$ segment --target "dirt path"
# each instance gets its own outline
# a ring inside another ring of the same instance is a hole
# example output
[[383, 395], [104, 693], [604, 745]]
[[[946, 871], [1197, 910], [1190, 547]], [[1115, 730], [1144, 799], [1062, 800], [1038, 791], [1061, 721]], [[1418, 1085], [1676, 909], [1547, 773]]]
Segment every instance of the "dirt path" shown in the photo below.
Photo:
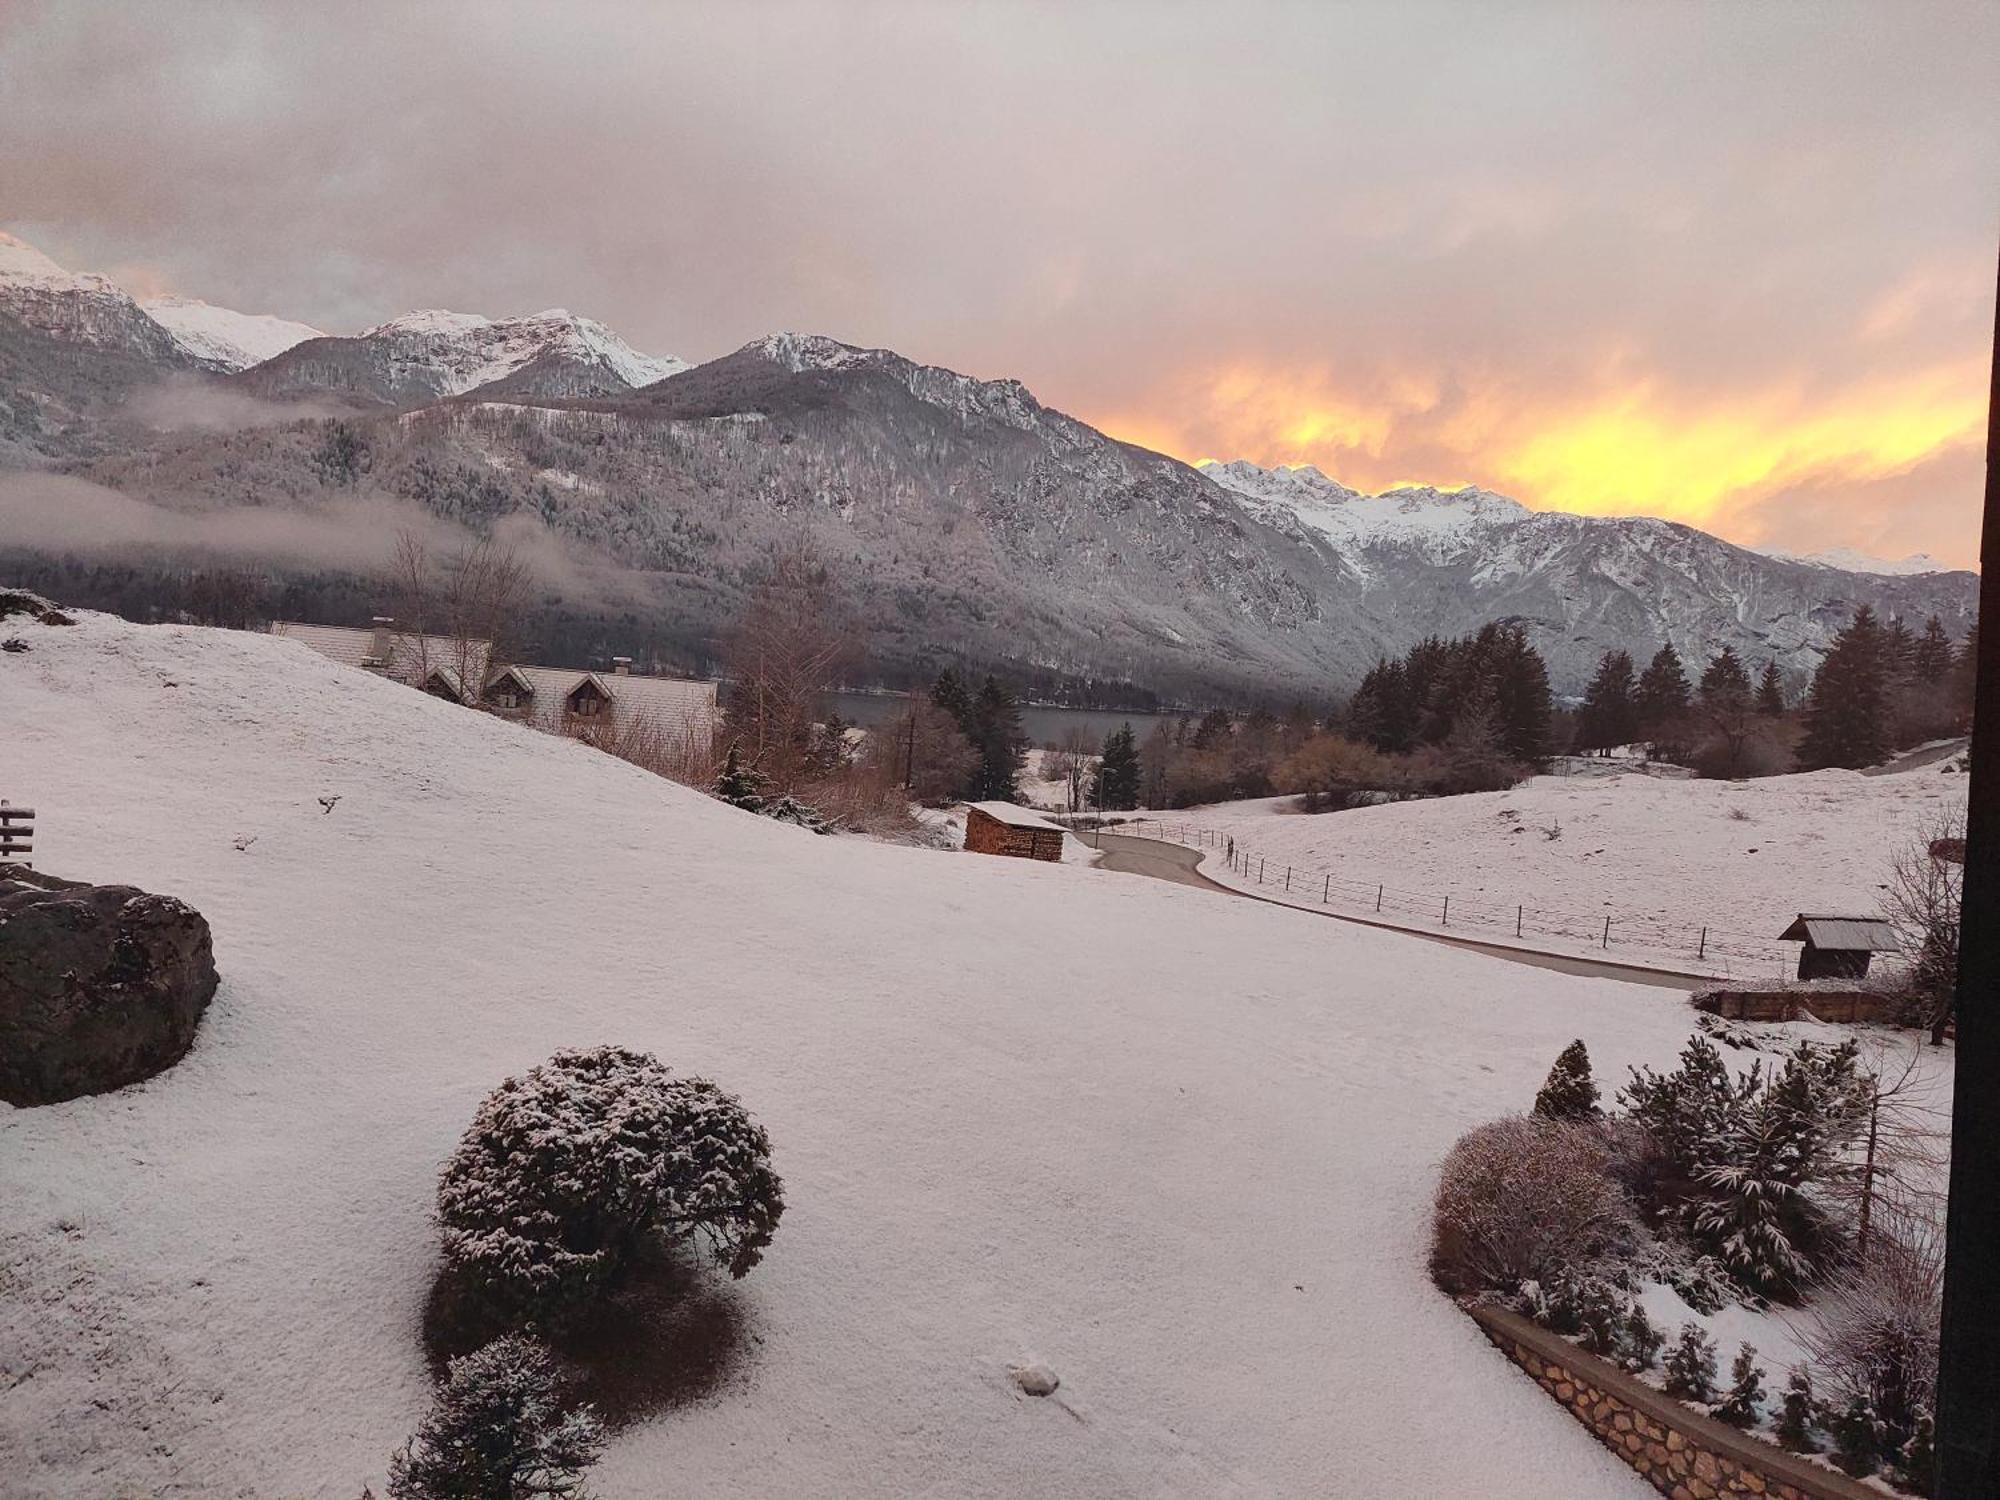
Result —
[[1644, 967], [1527, 950], [1479, 940], [1422, 932], [1337, 911], [1298, 906], [1218, 884], [1198, 871], [1203, 852], [1179, 844], [1124, 835], [1084, 835], [1085, 841], [1103, 850], [1097, 868], [1146, 876], [1279, 906], [1303, 913], [1399, 933], [1419, 940], [1476, 951], [1511, 962], [1552, 971], [1635, 982], [1690, 992], [1716, 982], [1712, 977], [1678, 974]]
[[1873, 776], [1897, 774], [1942, 762], [1965, 752], [1969, 746], [1969, 738], [1961, 737], [1943, 743], [1907, 752], [1879, 766], [1864, 769], [1862, 774]]

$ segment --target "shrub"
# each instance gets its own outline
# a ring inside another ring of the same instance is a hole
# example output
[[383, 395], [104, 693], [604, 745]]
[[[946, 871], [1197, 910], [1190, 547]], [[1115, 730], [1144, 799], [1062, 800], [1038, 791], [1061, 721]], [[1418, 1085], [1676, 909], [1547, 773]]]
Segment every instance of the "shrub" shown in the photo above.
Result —
[[1808, 1369], [1801, 1365], [1793, 1367], [1781, 1400], [1776, 1426], [1777, 1439], [1781, 1446], [1792, 1452], [1805, 1453], [1817, 1452], [1821, 1446], [1815, 1434], [1819, 1421], [1819, 1411]]
[[1444, 1161], [1435, 1203], [1432, 1272], [1440, 1287], [1457, 1295], [1489, 1290], [1514, 1291], [1529, 1281], [1555, 1282], [1564, 1273], [1631, 1246], [1641, 1233], [1629, 1200], [1607, 1171], [1608, 1150], [1604, 1134], [1586, 1125], [1520, 1115], [1491, 1122], [1460, 1138]]
[[1668, 1394], [1693, 1402], [1706, 1403], [1714, 1399], [1717, 1368], [1715, 1344], [1699, 1323], [1684, 1323], [1674, 1348], [1666, 1355], [1664, 1388]]
[[1756, 1349], [1746, 1342], [1741, 1345], [1731, 1367], [1731, 1385], [1713, 1414], [1718, 1420], [1746, 1430], [1757, 1424], [1765, 1396], [1762, 1369], [1755, 1363]]
[[1634, 1302], [1627, 1314], [1623, 1332], [1623, 1353], [1620, 1362], [1629, 1371], [1642, 1372], [1651, 1368], [1658, 1362], [1666, 1337], [1653, 1323], [1642, 1305]]
[[739, 1278], [757, 1263], [783, 1211], [781, 1182], [770, 1166], [768, 1138], [735, 1099], [704, 1080], [676, 1078], [652, 1056], [613, 1047], [565, 1051], [499, 1087], [485, 1099], [440, 1179], [438, 1206], [446, 1264], [474, 1294], [504, 1316], [554, 1318], [596, 1297], [614, 1278], [640, 1240], [648, 1235], [703, 1243], [715, 1261]]
[[1584, 1041], [1578, 1039], [1569, 1044], [1558, 1057], [1536, 1098], [1533, 1111], [1536, 1115], [1556, 1119], [1586, 1119], [1599, 1114], [1599, 1092], [1592, 1076], [1589, 1057]]
[[432, 1408], [408, 1444], [392, 1458], [387, 1490], [390, 1500], [579, 1500], [583, 1472], [597, 1460], [601, 1439], [599, 1424], [588, 1407], [564, 1410], [552, 1359], [541, 1345], [522, 1335], [508, 1335], [450, 1363], [447, 1375], [434, 1393]]
[[1845, 1472], [1856, 1477], [1868, 1477], [1879, 1468], [1882, 1455], [1882, 1440], [1876, 1419], [1865, 1398], [1857, 1394], [1852, 1396], [1830, 1424], [1834, 1440], [1833, 1462]]

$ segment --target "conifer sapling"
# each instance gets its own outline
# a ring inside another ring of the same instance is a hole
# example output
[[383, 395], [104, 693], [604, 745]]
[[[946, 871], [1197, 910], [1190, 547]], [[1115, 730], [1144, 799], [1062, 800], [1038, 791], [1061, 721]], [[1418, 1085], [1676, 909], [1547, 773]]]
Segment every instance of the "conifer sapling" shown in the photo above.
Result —
[[1569, 1044], [1558, 1057], [1534, 1103], [1534, 1113], [1544, 1117], [1562, 1119], [1584, 1119], [1599, 1115], [1599, 1091], [1592, 1076], [1589, 1057], [1584, 1041], [1578, 1039]]
[[564, 1409], [554, 1364], [544, 1347], [524, 1335], [508, 1335], [450, 1363], [446, 1377], [436, 1389], [431, 1409], [408, 1444], [392, 1457], [387, 1490], [388, 1500], [582, 1500], [584, 1471], [596, 1461], [601, 1445], [601, 1428], [590, 1408]]
[[1808, 1368], [1800, 1364], [1792, 1369], [1781, 1402], [1776, 1424], [1776, 1434], [1780, 1445], [1793, 1452], [1804, 1453], [1817, 1452], [1821, 1446], [1815, 1432], [1820, 1418]]
[[1746, 1342], [1741, 1345], [1732, 1365], [1730, 1388], [1712, 1414], [1719, 1420], [1740, 1428], [1747, 1429], [1756, 1425], [1765, 1396], [1762, 1369], [1755, 1363], [1756, 1349]]
[[1650, 1369], [1657, 1363], [1665, 1341], [1665, 1335], [1653, 1323], [1641, 1304], [1634, 1302], [1627, 1314], [1624, 1330], [1624, 1367], [1637, 1373]]
[[1665, 1389], [1668, 1394], [1684, 1400], [1706, 1404], [1714, 1399], [1717, 1371], [1716, 1350], [1712, 1340], [1700, 1324], [1690, 1322], [1683, 1325], [1674, 1348], [1667, 1354], [1665, 1364]]
[[1856, 1477], [1865, 1477], [1874, 1473], [1880, 1465], [1880, 1436], [1875, 1417], [1864, 1396], [1856, 1393], [1830, 1424], [1834, 1440], [1834, 1462], [1845, 1472]]

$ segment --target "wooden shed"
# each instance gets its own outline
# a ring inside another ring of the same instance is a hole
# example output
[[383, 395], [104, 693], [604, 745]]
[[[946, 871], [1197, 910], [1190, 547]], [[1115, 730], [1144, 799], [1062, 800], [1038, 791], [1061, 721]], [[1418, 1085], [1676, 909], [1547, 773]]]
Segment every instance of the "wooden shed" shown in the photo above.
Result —
[[1796, 941], [1804, 943], [1796, 976], [1801, 979], [1840, 978], [1860, 978], [1866, 976], [1873, 953], [1897, 951], [1902, 945], [1892, 923], [1882, 918], [1801, 914], [1780, 936], [1781, 941]]
[[1064, 835], [1063, 828], [1029, 809], [1005, 802], [989, 801], [968, 804], [964, 847], [969, 851], [1055, 861], [1061, 858]]

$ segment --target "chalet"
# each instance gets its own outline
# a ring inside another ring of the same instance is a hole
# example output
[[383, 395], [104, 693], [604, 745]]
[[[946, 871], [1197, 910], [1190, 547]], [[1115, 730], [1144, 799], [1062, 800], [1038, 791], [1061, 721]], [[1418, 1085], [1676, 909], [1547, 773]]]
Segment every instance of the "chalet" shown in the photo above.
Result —
[[1061, 858], [1065, 833], [1061, 827], [1029, 809], [1005, 802], [988, 801], [968, 804], [964, 848], [969, 851], [1055, 861]]
[[673, 749], [688, 743], [706, 752], [719, 718], [715, 683], [636, 674], [629, 657], [614, 658], [610, 673], [517, 664], [491, 665], [492, 643], [398, 631], [393, 620], [377, 619], [369, 630], [274, 621], [271, 633], [295, 640], [332, 660], [389, 677], [448, 701], [479, 707], [546, 731], [585, 739], [608, 749]]
[[1800, 914], [1780, 936], [1780, 941], [1795, 941], [1803, 943], [1797, 974], [1798, 979], [1844, 978], [1855, 979], [1866, 977], [1873, 953], [1897, 951], [1902, 945], [1892, 923], [1877, 916], [1851, 917]]

